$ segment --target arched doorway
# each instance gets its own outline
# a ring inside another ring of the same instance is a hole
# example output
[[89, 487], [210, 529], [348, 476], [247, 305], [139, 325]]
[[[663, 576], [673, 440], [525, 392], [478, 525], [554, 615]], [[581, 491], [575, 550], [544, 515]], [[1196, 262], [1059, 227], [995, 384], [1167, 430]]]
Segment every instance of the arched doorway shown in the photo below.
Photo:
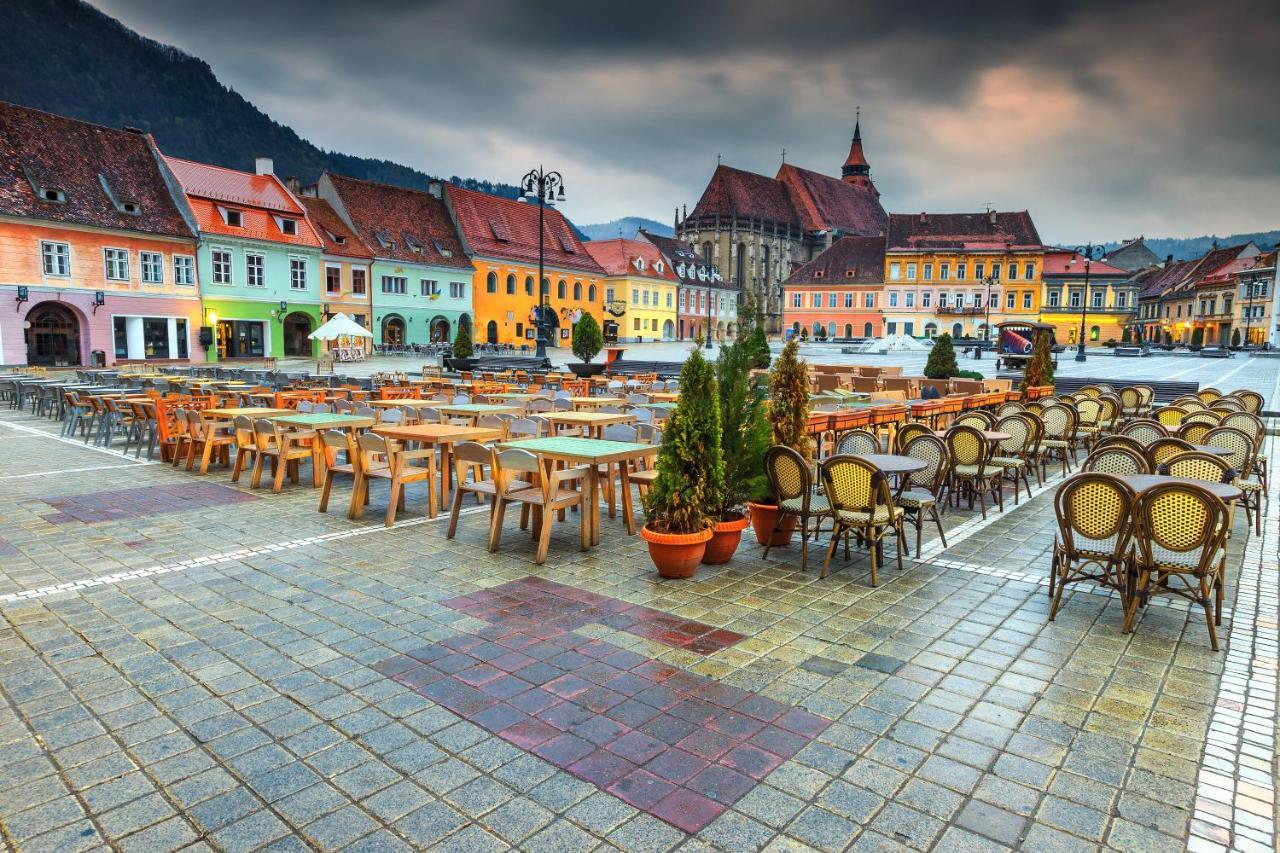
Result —
[[560, 334], [559, 335], [560, 323], [560, 319], [557, 313], [554, 309], [549, 309], [546, 313], [548, 329], [547, 334], [547, 346], [559, 346]]
[[498, 341], [498, 329], [496, 321], [492, 321], [492, 320], [487, 323], [486, 330], [486, 341], [491, 344], [496, 344]]
[[853, 338], [853, 328], [852, 324], [845, 324], [844, 329], [844, 338], [849, 339]]
[[866, 338], [870, 338], [874, 336], [874, 328], [872, 322], [865, 322], [864, 327], [863, 336]]
[[952, 338], [958, 338], [963, 336], [963, 327], [961, 323], [954, 323], [952, 329]]
[[310, 315], [303, 312], [295, 312], [286, 316], [283, 324], [284, 338], [284, 355], [289, 356], [310, 356], [312, 351], [312, 345], [307, 336], [313, 331], [313, 321]]
[[385, 345], [399, 347], [405, 344], [405, 321], [401, 316], [394, 314], [384, 316], [382, 323], [382, 340]]
[[662, 336], [664, 340], [671, 340], [674, 336], [674, 323], [669, 319], [664, 321], [662, 329]]
[[925, 325], [924, 330], [926, 338], [934, 338], [937, 334], [937, 327], [935, 323], [930, 322]]
[[437, 316], [430, 321], [430, 343], [443, 343], [451, 341], [449, 320], [442, 316]]
[[44, 302], [34, 306], [27, 315], [26, 343], [28, 364], [36, 366], [80, 365], [80, 328], [78, 318], [68, 306], [55, 302]]

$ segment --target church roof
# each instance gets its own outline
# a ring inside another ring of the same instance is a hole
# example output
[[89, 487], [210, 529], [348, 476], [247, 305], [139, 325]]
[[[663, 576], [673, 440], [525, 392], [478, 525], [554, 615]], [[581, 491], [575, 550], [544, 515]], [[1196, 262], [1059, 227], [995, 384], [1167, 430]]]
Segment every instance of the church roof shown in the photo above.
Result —
[[866, 167], [869, 165], [864, 154], [860, 132], [860, 121], [855, 123], [855, 128], [853, 138], [852, 138], [850, 151], [843, 167]]
[[838, 239], [826, 250], [796, 270], [784, 281], [784, 285], [805, 284], [881, 284], [884, 279], [884, 264], [886, 241], [884, 237], [849, 236]]
[[777, 180], [786, 186], [802, 228], [807, 231], [835, 230], [863, 236], [882, 235], [886, 232], [888, 217], [874, 191], [851, 186], [836, 178], [785, 163], [778, 172]]
[[779, 181], [766, 176], [719, 164], [692, 213], [693, 217], [751, 218], [784, 224], [798, 224], [799, 219], [785, 186]]
[[1010, 248], [1014, 250], [1039, 248], [1043, 245], [1028, 211], [1002, 212], [991, 211], [978, 213], [928, 214], [892, 214], [889, 218], [889, 249], [955, 249], [974, 250]]

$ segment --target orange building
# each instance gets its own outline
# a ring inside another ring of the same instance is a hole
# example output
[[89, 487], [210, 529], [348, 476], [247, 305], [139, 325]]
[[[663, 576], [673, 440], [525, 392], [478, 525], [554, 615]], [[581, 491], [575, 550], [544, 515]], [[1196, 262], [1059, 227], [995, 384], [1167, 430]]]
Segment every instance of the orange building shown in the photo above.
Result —
[[882, 292], [886, 241], [884, 237], [843, 237], [814, 259], [793, 272], [784, 282], [784, 335], [806, 335], [812, 339], [842, 339], [879, 337], [883, 335], [883, 319], [879, 303]]
[[194, 222], [149, 135], [104, 127], [0, 102], [0, 293], [0, 301], [11, 307], [0, 313], [0, 363], [73, 366], [127, 359], [189, 359], [196, 344], [200, 315]]
[[[473, 336], [476, 342], [532, 348], [536, 343], [536, 321], [534, 309], [539, 300], [535, 284], [538, 269], [539, 243], [537, 206], [448, 185], [443, 194], [474, 271], [472, 291], [475, 322]], [[543, 227], [544, 275], [542, 285], [547, 294], [554, 330], [549, 345], [568, 347], [572, 327], [582, 312], [590, 312], [602, 324], [605, 270], [595, 261], [563, 215], [553, 207], [546, 207]]]

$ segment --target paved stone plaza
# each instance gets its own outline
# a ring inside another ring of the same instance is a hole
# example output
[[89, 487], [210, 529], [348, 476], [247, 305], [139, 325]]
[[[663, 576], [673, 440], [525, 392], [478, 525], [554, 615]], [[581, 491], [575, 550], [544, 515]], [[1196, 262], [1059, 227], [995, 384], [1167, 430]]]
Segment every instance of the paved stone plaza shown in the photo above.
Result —
[[[446, 519], [424, 518], [425, 486], [415, 485], [394, 529], [381, 525], [388, 492], [376, 486], [365, 520], [346, 520], [344, 483], [324, 516], [307, 478], [278, 495], [233, 484], [220, 467], [204, 477], [59, 438], [53, 421], [0, 410], [0, 722], [0, 838], [22, 851], [213, 849], [663, 850], [667, 849], [1168, 850], [1272, 850], [1276, 847], [1277, 477], [1261, 536], [1250, 536], [1240, 513], [1231, 540], [1222, 652], [1211, 652], [1202, 612], [1162, 600], [1147, 609], [1134, 635], [1121, 635], [1118, 598], [1077, 585], [1054, 623], [1046, 622], [1055, 479], [1003, 513], [948, 512], [948, 548], [926, 530], [924, 551], [882, 571], [873, 589], [865, 554], [837, 558], [823, 581], [816, 549], [803, 573], [798, 544], [763, 554], [749, 535], [731, 565], [701, 568], [693, 581], [658, 582], [641, 539], [606, 517], [600, 547], [579, 553], [575, 521], [557, 528], [545, 567], [510, 513], [498, 554], [484, 551], [485, 508], [469, 503], [456, 540], [445, 539]], [[1278, 360], [1097, 357], [1088, 376], [1119, 362], [1131, 371], [1264, 391], [1274, 408]]]

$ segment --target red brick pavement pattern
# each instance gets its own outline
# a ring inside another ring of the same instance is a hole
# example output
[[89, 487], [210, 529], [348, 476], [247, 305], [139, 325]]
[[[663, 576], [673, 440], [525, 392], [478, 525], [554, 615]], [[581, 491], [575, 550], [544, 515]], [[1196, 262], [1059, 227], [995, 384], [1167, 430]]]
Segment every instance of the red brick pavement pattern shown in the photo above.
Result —
[[212, 483], [185, 483], [118, 490], [101, 491], [44, 501], [58, 512], [43, 516], [43, 520], [51, 524], [83, 523], [88, 524], [193, 510], [258, 500], [259, 498], [232, 488]]
[[[826, 719], [739, 688], [699, 676], [601, 640], [582, 637], [570, 631], [589, 622], [601, 622], [675, 646], [690, 648], [737, 641], [741, 636], [556, 583], [529, 578], [447, 601], [447, 605], [495, 623], [474, 634], [463, 634], [380, 663], [374, 668], [483, 728], [684, 831], [698, 832], [830, 725]], [[661, 629], [651, 634], [648, 625], [661, 618]]]

